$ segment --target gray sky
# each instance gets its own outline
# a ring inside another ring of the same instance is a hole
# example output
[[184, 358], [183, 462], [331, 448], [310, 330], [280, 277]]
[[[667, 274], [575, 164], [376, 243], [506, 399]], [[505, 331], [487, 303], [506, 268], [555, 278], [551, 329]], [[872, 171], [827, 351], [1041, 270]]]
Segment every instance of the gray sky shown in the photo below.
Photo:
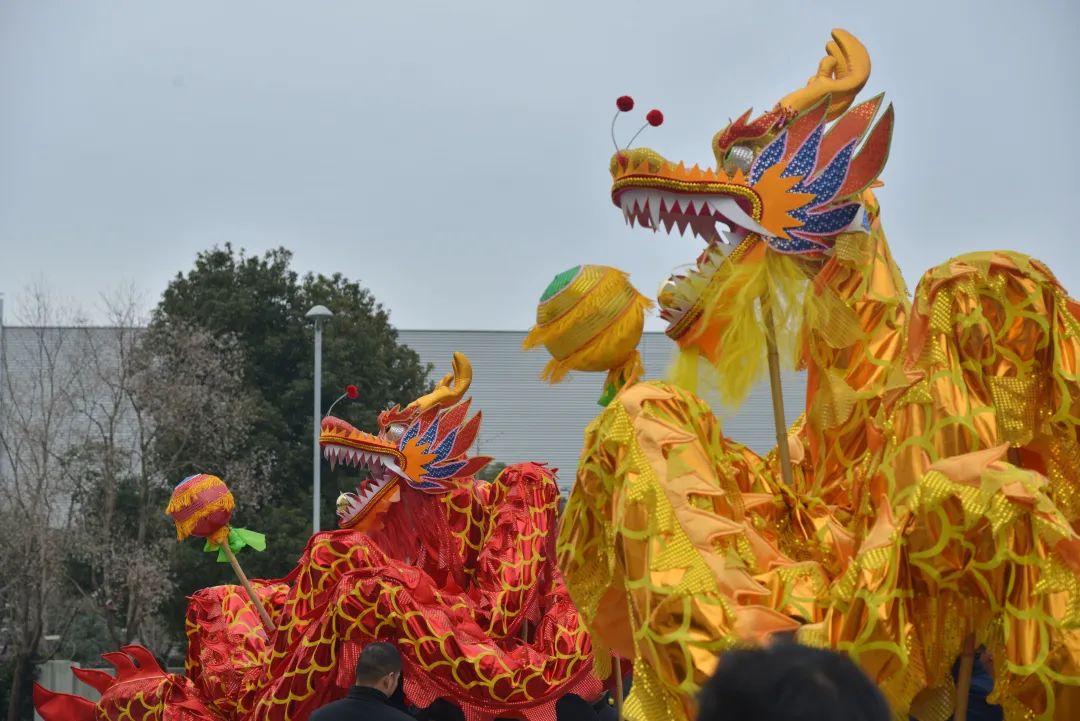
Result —
[[671, 158], [712, 165], [711, 135], [746, 108], [766, 109], [813, 74], [832, 26], [846, 27], [867, 44], [874, 66], [864, 97], [884, 90], [898, 111], [893, 147], [880, 196], [887, 236], [912, 288], [923, 271], [955, 254], [978, 249], [1015, 248], [1047, 261], [1073, 293], [1080, 295], [1073, 178], [1080, 163], [1080, 51], [1075, 39], [1080, 5], [1067, 2], [870, 2], [579, 1], [343, 2], [4, 0], [0, 15], [0, 289], [13, 301], [28, 284], [41, 279], [61, 298], [93, 310], [102, 293], [134, 282], [150, 308], [175, 272], [190, 269], [197, 251], [228, 241], [257, 253], [280, 244], [294, 250], [297, 271], [342, 272], [370, 287], [400, 328], [515, 329], [531, 324], [537, 298], [553, 274], [584, 261], [627, 269], [638, 287], [651, 295], [674, 266], [694, 260], [701, 241], [628, 228], [608, 196], [609, 125], [617, 95], [632, 94], [639, 105], [616, 130], [624, 142], [650, 107], [663, 109], [667, 121], [638, 140]]

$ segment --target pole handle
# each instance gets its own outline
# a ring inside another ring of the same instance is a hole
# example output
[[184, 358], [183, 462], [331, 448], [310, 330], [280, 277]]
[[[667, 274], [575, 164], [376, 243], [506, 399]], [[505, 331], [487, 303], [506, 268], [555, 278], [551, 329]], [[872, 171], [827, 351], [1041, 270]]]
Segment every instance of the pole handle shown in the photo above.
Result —
[[973, 677], [975, 648], [975, 637], [974, 633], [969, 633], [964, 640], [963, 652], [961, 658], [956, 691], [956, 700], [953, 721], [966, 721], [970, 691]]
[[624, 704], [623, 691], [623, 685], [624, 681], [622, 673], [621, 661], [618, 656], [613, 657], [612, 676], [614, 683], [614, 692], [615, 708], [618, 720], [622, 721], [622, 709]]
[[276, 629], [270, 617], [261, 600], [256, 594], [250, 582], [239, 563], [234, 553], [227, 542], [220, 545], [240, 582], [246, 591], [250, 600], [256, 608], [268, 637], [272, 636]]
[[793, 481], [790, 453], [782, 390], [779, 358], [775, 336], [775, 327], [770, 300], [764, 295], [759, 299], [766, 336], [766, 345], [774, 423], [777, 443], [777, 450], [783, 481], [788, 488], [792, 487]]

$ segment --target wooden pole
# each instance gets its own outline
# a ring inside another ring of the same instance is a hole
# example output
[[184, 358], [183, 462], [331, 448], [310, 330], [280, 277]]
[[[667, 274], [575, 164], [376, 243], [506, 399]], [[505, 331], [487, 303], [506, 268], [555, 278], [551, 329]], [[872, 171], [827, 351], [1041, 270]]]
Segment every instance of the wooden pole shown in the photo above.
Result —
[[778, 454], [783, 481], [790, 488], [793, 484], [790, 453], [782, 392], [779, 358], [775, 335], [775, 327], [769, 297], [761, 296], [760, 303], [765, 330], [771, 395]]
[[975, 636], [972, 632], [964, 638], [964, 646], [961, 658], [956, 691], [956, 700], [953, 721], [966, 721], [970, 691], [973, 677], [975, 649]]
[[249, 598], [255, 607], [260, 617], [268, 637], [272, 636], [276, 629], [270, 618], [270, 617], [261, 600], [256, 594], [249, 580], [240, 565], [235, 555], [229, 546], [227, 541], [219, 546], [225, 554], [235, 573], [248, 594]]
[[[975, 655], [975, 633], [969, 633], [965, 638], [958, 676], [954, 717], [954, 721], [966, 721], [969, 698], [973, 675]], [[1018, 449], [1010, 446], [1007, 452], [1007, 456], [1010, 463], [1018, 468], [1022, 468]]]
[[621, 721], [622, 717], [623, 697], [623, 678], [620, 659], [615, 656], [614, 660], [612, 677], [614, 681], [614, 686], [613, 690], [615, 703], [615, 709], [617, 714], [617, 718]]

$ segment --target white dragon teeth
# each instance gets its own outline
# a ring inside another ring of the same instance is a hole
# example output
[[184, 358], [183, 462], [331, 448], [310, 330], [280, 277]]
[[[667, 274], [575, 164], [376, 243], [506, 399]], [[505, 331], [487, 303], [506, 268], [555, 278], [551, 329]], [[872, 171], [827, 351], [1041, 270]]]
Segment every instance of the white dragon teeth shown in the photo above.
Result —
[[[680, 196], [661, 191], [633, 189], [624, 192], [620, 197], [620, 205], [626, 222], [632, 226], [639, 224], [656, 230], [663, 226], [670, 232], [673, 226], [678, 226], [682, 234], [688, 225], [678, 216], [701, 217], [708, 222], [709, 216], [714, 216], [713, 222], [723, 219], [736, 226], [735, 233], [751, 232], [768, 235], [767, 231], [756, 221], [746, 213], [734, 198], [726, 195], [694, 196]], [[717, 239], [724, 230], [716, 227], [711, 233], [703, 228], [692, 228], [696, 234], [710, 241]]]
[[660, 227], [660, 220], [661, 212], [659, 200], [657, 197], [649, 200], [647, 206], [651, 223], [651, 227], [655, 230]]

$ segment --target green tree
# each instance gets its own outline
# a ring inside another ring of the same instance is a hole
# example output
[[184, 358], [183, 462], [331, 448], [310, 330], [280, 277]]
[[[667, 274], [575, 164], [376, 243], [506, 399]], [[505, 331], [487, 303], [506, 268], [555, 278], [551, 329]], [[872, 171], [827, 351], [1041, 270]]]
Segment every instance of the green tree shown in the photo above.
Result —
[[[399, 343], [388, 313], [365, 288], [339, 274], [300, 276], [290, 268], [292, 253], [280, 248], [256, 257], [227, 245], [198, 254], [193, 270], [177, 275], [167, 288], [151, 319], [150, 333], [182, 322], [234, 340], [241, 354], [241, 375], [252, 396], [252, 423], [237, 456], [273, 458], [259, 501], [238, 497], [235, 524], [268, 533], [268, 551], [243, 555], [244, 566], [253, 577], [277, 577], [291, 570], [310, 535], [312, 454], [313, 343], [311, 326], [303, 316], [310, 307], [319, 303], [331, 309], [335, 317], [325, 326], [323, 352], [323, 388], [324, 410], [350, 383], [359, 386], [360, 398], [342, 403], [334, 411], [359, 427], [374, 430], [378, 413], [393, 403], [408, 402], [429, 390], [428, 371], [415, 352]], [[194, 542], [179, 545], [173, 563], [181, 593], [186, 594], [215, 581], [229, 581], [228, 567], [216, 567]], [[334, 500], [342, 490], [335, 475], [323, 466], [322, 529], [334, 526]], [[174, 469], [176, 483], [188, 472], [213, 472], [217, 469], [180, 467]], [[179, 605], [175, 617], [183, 618]]]
[[491, 482], [495, 480], [499, 474], [506, 468], [506, 464], [496, 461], [492, 461], [475, 475], [478, 480]]

